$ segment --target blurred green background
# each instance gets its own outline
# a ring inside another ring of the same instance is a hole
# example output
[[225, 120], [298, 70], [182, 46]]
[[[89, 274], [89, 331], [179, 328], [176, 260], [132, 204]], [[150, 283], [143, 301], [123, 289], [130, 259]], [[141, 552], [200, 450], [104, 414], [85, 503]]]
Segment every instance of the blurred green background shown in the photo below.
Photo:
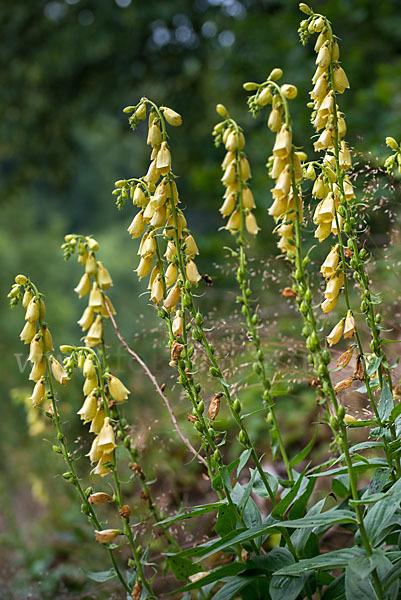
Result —
[[[1, 111], [0, 174], [2, 189], [0, 229], [1, 280], [0, 285], [0, 391], [2, 400], [1, 439], [0, 596], [3, 600], [26, 598], [92, 598], [111, 597], [106, 583], [102, 592], [87, 583], [77, 564], [99, 571], [106, 564], [104, 553], [94, 545], [70, 490], [57, 474], [63, 467], [50, 450], [52, 434], [38, 412], [29, 411], [23, 398], [30, 394], [25, 348], [17, 338], [24, 321], [21, 309], [10, 312], [5, 297], [16, 273], [27, 273], [47, 296], [48, 320], [56, 343], [77, 343], [80, 333], [76, 323], [84, 307], [72, 290], [82, 273], [74, 260], [64, 264], [60, 247], [65, 233], [93, 234], [101, 244], [99, 257], [112, 273], [115, 285], [111, 293], [121, 331], [164, 381], [184, 429], [192, 435], [185, 421], [186, 407], [172, 381], [163, 333], [145, 297], [138, 298], [146, 286], [138, 283], [135, 275], [137, 246], [125, 231], [134, 213], [129, 205], [119, 214], [111, 194], [114, 180], [145, 174], [148, 158], [144, 125], [133, 136], [122, 108], [146, 96], [183, 114], [183, 127], [170, 130], [174, 170], [178, 174], [181, 199], [201, 252], [198, 268], [214, 277], [214, 287], [202, 290], [204, 311], [220, 308], [226, 319], [214, 322], [229, 367], [229, 345], [236, 344], [240, 327], [233, 305], [231, 269], [222, 246], [232, 243], [228, 234], [216, 231], [223, 225], [217, 210], [221, 203], [220, 166], [223, 151], [214, 149], [211, 132], [216, 120], [215, 105], [221, 101], [246, 129], [258, 221], [262, 230], [252, 248], [260, 291], [271, 290], [264, 298], [264, 312], [271, 320], [272, 355], [276, 344], [278, 363], [285, 364], [291, 354], [282, 352], [284, 340], [295, 335], [290, 304], [277, 308], [277, 292], [280, 286], [280, 262], [267, 258], [276, 253], [271, 221], [266, 212], [270, 199], [265, 163], [273, 142], [262, 116], [254, 121], [247, 111], [243, 81], [263, 81], [274, 66], [284, 68], [283, 81], [298, 85], [298, 98], [292, 102], [296, 143], [311, 153], [309, 110], [305, 108], [315, 61], [312, 46], [301, 47], [296, 31], [301, 17], [296, 2], [280, 0], [66, 0], [39, 1], [5, 0], [0, 3], [1, 41]], [[340, 41], [341, 57], [352, 87], [340, 100], [347, 117], [349, 143], [355, 147], [361, 165], [385, 156], [384, 136], [401, 137], [401, 14], [398, 0], [333, 0], [314, 2], [313, 7], [329, 16]], [[208, 489], [194, 465], [181, 469], [188, 457], [176, 440], [165, 411], [138, 369], [119, 349], [110, 330], [108, 343], [116, 374], [123, 376], [133, 391], [129, 411], [150, 478], [159, 477], [154, 489], [164, 507], [193, 502]], [[291, 396], [282, 402], [291, 409], [286, 425], [291, 444], [301, 438], [301, 424], [310, 422], [314, 407], [312, 395], [301, 387], [295, 408]], [[85, 431], [74, 416], [81, 403], [80, 381], [76, 380], [63, 393], [67, 427], [79, 450], [86, 445]], [[382, 215], [377, 231], [377, 240], [389, 225]], [[135, 485], [132, 500], [143, 510]], [[264, 424], [253, 424], [256, 436]], [[144, 408], [143, 397], [152, 398]]]

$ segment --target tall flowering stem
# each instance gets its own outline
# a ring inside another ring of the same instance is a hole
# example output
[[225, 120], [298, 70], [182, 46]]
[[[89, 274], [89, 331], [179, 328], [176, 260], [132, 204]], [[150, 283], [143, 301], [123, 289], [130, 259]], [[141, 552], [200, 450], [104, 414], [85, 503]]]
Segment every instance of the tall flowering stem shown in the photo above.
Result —
[[[258, 114], [262, 106], [273, 103], [268, 123], [270, 129], [277, 133], [272, 156], [269, 160], [270, 175], [277, 181], [272, 191], [274, 201], [268, 212], [280, 223], [277, 229], [281, 238], [278, 245], [286, 257], [295, 267], [293, 273], [294, 285], [298, 298], [298, 307], [304, 319], [306, 342], [319, 382], [319, 387], [326, 400], [326, 412], [327, 416], [333, 411], [328, 420], [330, 427], [335, 435], [337, 444], [344, 455], [344, 459], [349, 475], [351, 493], [353, 500], [358, 501], [357, 476], [352, 463], [347, 435], [347, 428], [344, 420], [345, 408], [338, 402], [327, 365], [330, 361], [330, 353], [326, 350], [322, 350], [319, 339], [312, 304], [312, 294], [306, 276], [305, 268], [309, 259], [303, 257], [302, 248], [301, 227], [303, 210], [302, 205], [300, 183], [302, 179], [302, 169], [301, 162], [306, 156], [296, 152], [292, 140], [292, 124], [287, 101], [295, 97], [297, 93], [295, 86], [284, 84], [280, 86], [275, 82], [282, 77], [282, 69], [274, 69], [264, 84], [249, 83], [244, 85], [245, 89], [257, 92], [247, 100], [254, 115]], [[359, 532], [367, 555], [371, 556], [372, 548], [364, 526], [362, 510], [357, 504], [355, 510]], [[335, 304], [339, 291], [337, 284], [326, 298], [326, 302]], [[379, 599], [384, 597], [379, 577], [375, 571], [373, 575]]]
[[[56, 398], [54, 379], [61, 384], [66, 384], [69, 376], [62, 366], [50, 353], [53, 349], [51, 334], [44, 320], [45, 312], [45, 306], [43, 296], [33, 282], [23, 275], [18, 275], [9, 296], [12, 308], [22, 300], [23, 307], [27, 309], [26, 316], [26, 324], [21, 333], [21, 340], [31, 344], [31, 359], [33, 363], [33, 367], [30, 377], [36, 383], [31, 398], [34, 407], [40, 406], [44, 400], [49, 400], [50, 404], [45, 410], [47, 416], [51, 418], [57, 434], [57, 444], [53, 446], [53, 450], [62, 456], [66, 464], [68, 471], [63, 474], [63, 478], [74, 486], [82, 503], [81, 510], [87, 517], [95, 531], [101, 531], [102, 527], [93, 505], [89, 500], [92, 491], [91, 487], [84, 491], [75, 467], [73, 457], [68, 449], [66, 437], [62, 429], [58, 404]], [[112, 549], [107, 544], [106, 548], [116, 574], [121, 583], [127, 591], [131, 593], [131, 589], [120, 570]]]
[[224, 196], [224, 202], [220, 210], [223, 217], [229, 217], [226, 227], [235, 237], [238, 249], [231, 254], [238, 259], [237, 279], [242, 295], [237, 299], [242, 305], [242, 311], [248, 327], [248, 337], [252, 342], [255, 353], [254, 371], [260, 380], [262, 385], [264, 402], [269, 411], [269, 417], [272, 423], [271, 435], [273, 456], [278, 445], [287, 472], [288, 480], [292, 481], [293, 477], [287, 452], [281, 435], [275, 410], [275, 404], [271, 391], [271, 383], [267, 376], [264, 363], [264, 354], [261, 348], [260, 338], [257, 328], [259, 320], [257, 312], [253, 312], [250, 304], [251, 290], [249, 279], [247, 275], [247, 264], [245, 231], [254, 236], [260, 230], [252, 211], [256, 207], [248, 181], [251, 175], [249, 164], [243, 149], [245, 139], [242, 131], [237, 122], [230, 117], [225, 107], [220, 104], [217, 108], [217, 113], [225, 120], [215, 125], [214, 133], [216, 147], [223, 143], [227, 151], [222, 166], [224, 172], [222, 181], [226, 188]]
[[[312, 121], [317, 131], [323, 130], [314, 145], [316, 151], [325, 151], [325, 155], [320, 164], [321, 174], [315, 182], [313, 190], [321, 200], [316, 210], [314, 219], [319, 225], [316, 235], [321, 242], [331, 232], [338, 237], [338, 247], [341, 265], [332, 277], [340, 278], [344, 288], [344, 296], [347, 309], [344, 330], [344, 337], [355, 337], [362, 373], [371, 406], [379, 426], [384, 433], [386, 423], [376, 402], [373, 392], [374, 387], [368, 374], [368, 367], [360, 336], [353, 314], [348, 287], [347, 271], [354, 270], [354, 278], [360, 285], [362, 302], [360, 308], [372, 333], [371, 347], [374, 353], [374, 363], [377, 367], [379, 389], [383, 390], [385, 379], [391, 393], [393, 387], [389, 365], [383, 349], [380, 333], [380, 314], [375, 314], [374, 305], [378, 303], [378, 296], [371, 291], [369, 279], [365, 266], [370, 257], [365, 248], [359, 249], [357, 241], [356, 220], [353, 214], [353, 205], [355, 197], [347, 172], [352, 166], [351, 156], [344, 139], [346, 129], [344, 116], [339, 110], [336, 97], [350, 87], [348, 79], [339, 61], [339, 47], [332, 30], [330, 22], [324, 15], [316, 14], [309, 7], [308, 18], [302, 22], [299, 30], [302, 43], [306, 43], [311, 34], [319, 33], [315, 46], [317, 70], [313, 78], [314, 87], [311, 93], [313, 113]], [[395, 481], [394, 466], [398, 476], [400, 472], [400, 459], [396, 454], [393, 458], [385, 433], [382, 437], [387, 459]], [[392, 441], [396, 442], [395, 424], [390, 421], [389, 428]], [[329, 343], [337, 343], [341, 337], [341, 333], [335, 341], [328, 338]], [[345, 245], [342, 230], [347, 237]], [[321, 306], [325, 312], [324, 302]]]

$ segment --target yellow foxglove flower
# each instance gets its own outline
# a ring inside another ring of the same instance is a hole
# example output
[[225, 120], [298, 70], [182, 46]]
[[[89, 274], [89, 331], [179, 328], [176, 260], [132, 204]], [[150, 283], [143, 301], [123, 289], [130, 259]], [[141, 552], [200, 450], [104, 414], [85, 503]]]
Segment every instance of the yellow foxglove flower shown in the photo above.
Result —
[[107, 543], [111, 541], [116, 537], [122, 534], [122, 531], [117, 529], [107, 529], [99, 531], [95, 531], [95, 540], [100, 543]]
[[342, 94], [345, 90], [350, 88], [350, 85], [347, 77], [345, 73], [345, 72], [341, 66], [338, 66], [334, 68], [334, 84], [336, 92]]
[[315, 232], [314, 237], [318, 239], [320, 243], [321, 242], [323, 241], [330, 235], [331, 231], [331, 222], [329, 223], [320, 223]]
[[168, 123], [172, 126], [180, 126], [182, 123], [182, 118], [180, 114], [173, 110], [167, 107], [160, 107], [163, 112], [163, 115]]
[[180, 292], [181, 294], [180, 288], [176, 283], [171, 289], [163, 303], [164, 308], [171, 312], [175, 307], [180, 297]]
[[167, 247], [166, 251], [164, 255], [166, 258], [168, 262], [172, 262], [173, 260], [177, 255], [176, 247], [175, 246], [174, 242], [170, 241], [169, 241], [167, 245]]
[[246, 159], [243, 155], [240, 160], [240, 175], [239, 179], [242, 181], [246, 181], [251, 178], [251, 172], [249, 163], [247, 159]]
[[85, 271], [89, 276], [93, 276], [96, 274], [97, 268], [97, 263], [95, 255], [92, 251], [90, 253], [86, 262], [85, 267]]
[[102, 318], [99, 314], [95, 320], [90, 327], [90, 328], [87, 333], [87, 338], [92, 339], [96, 339], [101, 340], [103, 330], [102, 325]]
[[340, 340], [342, 336], [344, 325], [344, 319], [343, 319], [338, 323], [337, 323], [330, 333], [326, 338], [327, 341], [330, 346], [337, 344]]
[[349, 179], [345, 178], [344, 181], [344, 193], [346, 200], [349, 200], [355, 198], [355, 193], [354, 195], [353, 187]]
[[329, 189], [327, 185], [321, 176], [319, 176], [315, 181], [312, 190], [312, 194], [318, 199], [322, 199], [326, 197], [329, 192]]
[[233, 192], [226, 198], [223, 204], [220, 208], [219, 211], [222, 215], [224, 217], [231, 215], [235, 208], [236, 198], [237, 197], [235, 192]]
[[334, 96], [332, 91], [330, 91], [325, 97], [319, 107], [318, 112], [319, 116], [322, 118], [328, 117], [333, 111], [334, 105]]
[[167, 213], [167, 207], [165, 206], [161, 206], [163, 207], [158, 207], [153, 214], [149, 224], [156, 228], [159, 228], [165, 225]]
[[339, 137], [343, 137], [346, 135], [346, 131], [347, 131], [345, 119], [343, 117], [339, 117], [338, 120], [338, 131]]
[[163, 285], [161, 280], [160, 277], [156, 277], [151, 287], [151, 294], [150, 298], [153, 303], [157, 305], [160, 303], [163, 298]]
[[33, 292], [30, 290], [25, 290], [24, 295], [22, 300], [22, 304], [23, 308], [27, 308], [30, 302], [33, 298]]
[[158, 125], [154, 120], [150, 125], [149, 130], [148, 128], [147, 144], [154, 148], [155, 147], [159, 146], [162, 142], [162, 134]]
[[291, 132], [284, 125], [280, 130], [276, 137], [275, 143], [273, 149], [273, 156], [277, 156], [280, 158], [284, 158], [290, 155], [291, 150], [292, 146], [292, 136]]
[[77, 323], [81, 327], [82, 331], [84, 331], [89, 328], [93, 321], [94, 316], [94, 312], [92, 308], [88, 306], [89, 307], [86, 307], [80, 319]]
[[230, 194], [238, 192], [240, 188], [240, 184], [239, 180], [236, 180], [235, 182], [227, 186], [223, 196], [224, 199], [228, 197]]
[[91, 392], [87, 397], [84, 402], [81, 408], [77, 413], [85, 424], [91, 421], [95, 418], [97, 410], [97, 398], [96, 394]]
[[237, 175], [235, 162], [233, 160], [233, 162], [229, 164], [227, 168], [225, 170], [223, 175], [220, 181], [224, 184], [222, 185], [228, 186], [233, 183], [237, 180]]
[[103, 453], [96, 466], [92, 471], [93, 474], [98, 475], [102, 477], [104, 477], [110, 472], [111, 468], [110, 466], [106, 466], [108, 462], [109, 463], [113, 463], [113, 453]]
[[346, 170], [350, 169], [352, 165], [352, 161], [350, 153], [344, 140], [341, 143], [341, 149], [339, 155], [339, 163], [341, 168], [345, 170]]
[[88, 274], [84, 273], [81, 278], [78, 284], [74, 290], [78, 295], [80, 299], [81, 298], [87, 294], [89, 292], [90, 288], [90, 278]]
[[171, 155], [167, 143], [163, 142], [157, 154], [156, 163], [156, 167], [162, 175], [166, 175], [171, 169]]
[[133, 196], [133, 205], [141, 208], [147, 205], [148, 200], [145, 195], [141, 186], [137, 186], [135, 189]]
[[151, 269], [152, 265], [152, 258], [150, 257], [141, 258], [141, 259], [137, 269], [136, 270], [137, 276], [138, 274], [139, 279], [141, 279], [148, 275]]
[[307, 179], [311, 180], [315, 180], [316, 176], [315, 170], [313, 164], [309, 164], [306, 170], [305, 175]]
[[236, 131], [231, 131], [229, 134], [225, 143], [226, 150], [234, 152], [235, 150], [239, 149], [239, 150], [243, 149], [243, 148], [245, 144], [245, 139], [242, 133], [240, 131], [238, 136]]
[[168, 195], [168, 183], [165, 178], [163, 178], [156, 188], [153, 198], [156, 202], [159, 207], [164, 205], [166, 202]]
[[97, 264], [98, 268], [97, 275], [97, 280], [100, 287], [102, 289], [106, 290], [113, 285], [113, 282], [110, 275], [108, 270], [106, 269], [100, 261], [99, 260]]
[[110, 374], [109, 373], [108, 380], [108, 384], [110, 393], [117, 402], [125, 402], [128, 398], [130, 392], [118, 378]]
[[105, 412], [103, 408], [99, 407], [96, 412], [95, 416], [91, 422], [90, 433], [94, 433], [96, 435], [99, 433], [103, 425], [104, 420], [106, 416]]
[[[38, 298], [32, 298], [29, 302], [29, 303], [26, 310], [25, 319], [26, 320], [30, 322], [34, 322], [38, 321], [40, 314], [40, 303]], [[41, 316], [43, 317], [43, 313]]]
[[31, 363], [36, 363], [41, 361], [43, 357], [43, 344], [42, 337], [41, 333], [37, 333], [32, 340], [30, 346], [30, 353], [28, 359]]
[[185, 255], [192, 259], [197, 255], [199, 254], [199, 250], [198, 249], [195, 241], [192, 235], [190, 234], [184, 238], [185, 246]]
[[88, 305], [94, 309], [92, 310], [99, 311], [103, 304], [103, 295], [96, 282], [94, 282], [92, 288], [90, 292]]
[[335, 215], [335, 204], [333, 194], [329, 193], [326, 197], [321, 204], [317, 215], [313, 218], [317, 220], [313, 221], [318, 224], [331, 222]]
[[38, 382], [41, 378], [45, 376], [46, 372], [46, 362], [44, 358], [42, 358], [41, 362], [34, 363], [31, 371], [29, 376], [29, 380], [36, 382]]
[[69, 379], [65, 371], [63, 366], [53, 357], [50, 357], [52, 373], [56, 381], [63, 385], [65, 385]]
[[101, 449], [98, 445], [99, 438], [100, 437], [96, 436], [92, 443], [91, 448], [87, 456], [89, 456], [90, 461], [92, 464], [100, 459], [103, 453]]
[[332, 276], [336, 273], [338, 265], [339, 259], [338, 245], [333, 247], [322, 265], [320, 270], [324, 277], [327, 278]]
[[183, 319], [181, 315], [180, 311], [177, 311], [172, 323], [172, 330], [175, 337], [178, 337], [182, 335], [183, 331]]
[[276, 221], [286, 212], [288, 203], [288, 197], [286, 196], [287, 197], [283, 197], [275, 199], [272, 205], [270, 206], [268, 210], [268, 214], [273, 217]]
[[175, 282], [177, 278], [177, 268], [175, 264], [171, 263], [170, 263], [165, 273], [165, 279], [167, 288], [168, 287], [172, 286]]
[[44, 399], [45, 395], [45, 390], [44, 377], [41, 377], [36, 383], [33, 390], [32, 394], [28, 399], [32, 401], [32, 406], [35, 407], [41, 404]]
[[344, 330], [344, 338], [350, 338], [354, 335], [355, 331], [355, 321], [351, 311], [348, 311], [346, 316]]
[[331, 232], [336, 236], [338, 236], [340, 230], [341, 232], [342, 230], [344, 220], [342, 216], [337, 213], [338, 224], [338, 228], [337, 226], [337, 222], [336, 218], [333, 218], [332, 224], [331, 227]]
[[334, 309], [336, 305], [338, 300], [338, 296], [334, 297], [336, 298], [326, 298], [326, 300], [321, 304], [321, 308], [323, 312], [325, 314], [329, 312]]
[[89, 378], [96, 378], [96, 369], [94, 363], [94, 359], [91, 354], [86, 357], [86, 358], [82, 369], [84, 377]]
[[280, 129], [282, 124], [282, 120], [281, 113], [277, 108], [273, 108], [273, 109], [270, 113], [268, 120], [268, 125], [269, 129], [273, 132], [278, 132]]
[[189, 259], [186, 265], [186, 276], [189, 281], [194, 285], [198, 285], [198, 283], [201, 279], [201, 277], [198, 271], [197, 267], [195, 263], [192, 259]]
[[289, 166], [282, 170], [277, 180], [276, 179], [276, 184], [272, 191], [273, 198], [277, 199], [287, 196], [290, 191], [291, 187], [291, 172]]
[[250, 212], [249, 211], [245, 218], [245, 225], [248, 232], [252, 235], [257, 235], [257, 234], [260, 229], [257, 224], [257, 222], [255, 216]]
[[20, 340], [24, 342], [26, 344], [30, 343], [34, 337], [36, 333], [36, 322], [27, 321], [26, 322], [20, 334]]
[[156, 165], [156, 159], [154, 159], [150, 164], [147, 172], [144, 178], [144, 179], [148, 185], [149, 186], [155, 185], [160, 176], [160, 173]]
[[229, 151], [226, 154], [221, 166], [223, 170], [226, 170], [229, 165], [236, 160], [236, 156], [235, 152]]
[[345, 423], [356, 422], [357, 419], [352, 415], [346, 413], [343, 420]]
[[331, 59], [331, 51], [329, 45], [329, 44], [326, 40], [319, 49], [318, 54], [316, 60], [316, 65], [317, 65], [323, 69], [325, 69], [330, 65]]
[[96, 492], [89, 495], [88, 500], [91, 505], [92, 504], [97, 505], [104, 504], [110, 502], [114, 501], [113, 500], [112, 496], [104, 492]]
[[146, 222], [143, 217], [144, 216], [144, 212], [142, 209], [134, 218], [131, 223], [127, 230], [129, 232], [133, 239], [137, 238], [141, 236], [145, 228]]
[[[288, 164], [288, 156], [283, 159], [282, 159], [278, 157], [270, 157], [269, 161], [270, 160], [273, 160], [272, 166], [271, 168], [270, 175], [273, 179], [277, 179], [283, 170]], [[268, 163], [266, 166], [270, 165]]]
[[[103, 295], [103, 303], [100, 310], [100, 314], [102, 317], [109, 318], [109, 311], [115, 316], [116, 312], [112, 303], [109, 297], [105, 295]], [[107, 310], [106, 305], [106, 303], [109, 310]]]
[[255, 204], [253, 195], [250, 188], [248, 186], [244, 186], [242, 190], [242, 205], [244, 209], [248, 209], [251, 210], [255, 208]]
[[45, 352], [48, 352], [54, 350], [52, 337], [49, 328], [45, 325], [43, 325], [44, 341]]
[[155, 255], [156, 251], [156, 241], [154, 236], [151, 232], [146, 238], [140, 250], [140, 254], [142, 258], [152, 257]]
[[329, 279], [327, 283], [324, 295], [326, 299], [332, 299], [338, 297], [339, 294], [344, 282], [344, 275], [342, 272], [338, 272]]
[[323, 73], [318, 79], [314, 85], [314, 87], [310, 95], [313, 100], [323, 100], [325, 97], [327, 93], [327, 77], [326, 73]]
[[110, 422], [109, 417], [106, 417], [103, 424], [101, 431], [99, 432], [97, 446], [103, 453], [110, 453], [116, 448], [114, 430]]
[[332, 135], [332, 131], [329, 127], [323, 130], [318, 139], [314, 144], [314, 148], [316, 152], [317, 151], [326, 150], [327, 148], [332, 146], [332, 142], [333, 140]]
[[233, 234], [237, 233], [239, 231], [241, 223], [241, 214], [239, 210], [237, 208], [231, 215], [227, 223], [225, 228], [231, 232]]

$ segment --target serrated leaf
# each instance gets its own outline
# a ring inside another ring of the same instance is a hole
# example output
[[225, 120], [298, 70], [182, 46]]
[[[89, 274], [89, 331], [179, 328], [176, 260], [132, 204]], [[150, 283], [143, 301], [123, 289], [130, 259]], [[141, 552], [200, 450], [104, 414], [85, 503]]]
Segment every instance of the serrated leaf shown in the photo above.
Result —
[[242, 572], [246, 570], [246, 565], [244, 563], [237, 562], [219, 567], [204, 577], [197, 581], [189, 584], [179, 589], [170, 593], [175, 594], [190, 590], [197, 589], [204, 587], [204, 586], [214, 582], [220, 581], [227, 577], [237, 575]]
[[317, 427], [315, 430], [312, 438], [305, 448], [294, 457], [291, 459], [290, 463], [290, 467], [293, 467], [306, 458], [312, 449], [314, 445], [316, 438], [318, 430]]
[[394, 407], [394, 402], [392, 393], [386, 381], [384, 379], [383, 384], [381, 395], [380, 402], [378, 406], [378, 411], [381, 421], [386, 421], [390, 415]]
[[98, 572], [94, 572], [81, 568], [85, 575], [90, 579], [96, 582], [105, 582], [116, 577], [118, 575], [117, 574], [114, 568], [110, 568], [109, 570]]
[[304, 576], [292, 577], [288, 577], [282, 576], [275, 574], [272, 578], [270, 584], [269, 589], [271, 600], [283, 600], [284, 597], [287, 600], [295, 600], [298, 596], [302, 589], [304, 585]]
[[[254, 482], [252, 490], [254, 493], [260, 497], [265, 498], [269, 497], [269, 495], [259, 473], [257, 473]], [[267, 480], [274, 495], [278, 492], [278, 481], [276, 477], [268, 472], [264, 471]]]
[[369, 377], [375, 373], [378, 369], [382, 361], [383, 357], [381, 356], [374, 356], [369, 362], [366, 372], [367, 376], [369, 376]]
[[241, 454], [239, 458], [238, 468], [237, 469], [237, 478], [238, 478], [242, 470], [245, 466], [248, 461], [251, 454], [251, 449], [245, 449]]
[[305, 559], [284, 568], [279, 571], [278, 574], [294, 576], [299, 574], [318, 569], [325, 569], [342, 568], [346, 566], [350, 560], [358, 560], [361, 556], [364, 556], [364, 552], [361, 548], [355, 546], [355, 547], [338, 550], [317, 556], [310, 559]]
[[233, 577], [213, 596], [213, 600], [230, 600], [234, 598], [238, 597], [238, 592], [245, 587], [254, 581], [255, 581], [255, 577]]
[[388, 491], [390, 494], [383, 499], [372, 506], [365, 517], [364, 521], [366, 532], [370, 541], [373, 545], [377, 545], [383, 538], [384, 534], [384, 530], [391, 520], [394, 514], [399, 507], [401, 500], [401, 478]]
[[223, 500], [218, 502], [193, 507], [185, 508], [182, 511], [171, 517], [169, 517], [159, 522], [155, 525], [164, 525], [189, 518], [193, 518], [209, 512], [217, 510], [223, 505], [227, 504], [227, 500]]
[[377, 600], [376, 594], [375, 594], [369, 579], [360, 576], [357, 570], [352, 569], [351, 562], [347, 567], [345, 573], [345, 594], [347, 600]]

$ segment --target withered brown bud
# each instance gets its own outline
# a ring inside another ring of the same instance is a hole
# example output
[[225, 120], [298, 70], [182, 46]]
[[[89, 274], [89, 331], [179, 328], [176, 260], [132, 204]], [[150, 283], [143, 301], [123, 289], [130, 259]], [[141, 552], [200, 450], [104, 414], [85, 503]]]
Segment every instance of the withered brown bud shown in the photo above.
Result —
[[344, 251], [345, 256], [348, 258], [352, 258], [353, 256], [353, 251], [351, 249], [347, 248], [345, 248]]
[[102, 504], [113, 501], [113, 497], [108, 494], [103, 492], [98, 492], [91, 494], [88, 498], [89, 503], [92, 504], [99, 505], [97, 504]]
[[293, 298], [297, 297], [297, 293], [290, 287], [286, 287], [282, 290], [281, 295], [282, 297], [287, 298]]
[[147, 492], [143, 491], [140, 494], [141, 499], [145, 500], [143, 501], [148, 501], [149, 499], [149, 494]]
[[241, 553], [241, 559], [244, 563], [248, 560], [249, 554], [244, 548], [242, 548]]
[[205, 473], [202, 473], [202, 479], [204, 479], [206, 481], [210, 481], [210, 480], [209, 476]]
[[308, 385], [312, 387], [318, 387], [320, 385], [320, 381], [318, 377], [308, 378]]
[[361, 355], [358, 355], [356, 361], [355, 369], [354, 369], [353, 377], [362, 381], [364, 380], [364, 372], [362, 360]]
[[143, 471], [141, 467], [138, 463], [134, 462], [131, 465], [131, 467], [132, 471], [142, 476], [144, 475]]
[[139, 581], [137, 581], [134, 586], [131, 594], [132, 600], [140, 600], [140, 599], [142, 592], [142, 583]]
[[188, 411], [187, 416], [188, 421], [193, 423], [197, 421], [199, 421], [199, 419], [191, 413], [189, 413]]
[[337, 383], [334, 387], [334, 391], [337, 392], [342, 391], [351, 387], [352, 383], [354, 379], [353, 377], [349, 377]]
[[171, 348], [171, 361], [175, 361], [179, 360], [181, 354], [184, 349], [184, 346], [175, 340], [172, 345]]
[[211, 420], [214, 420], [217, 416], [219, 412], [220, 408], [221, 397], [222, 395], [221, 393], [217, 393], [211, 401], [208, 409], [208, 413]]
[[166, 388], [166, 383], [163, 383], [161, 386], [161, 391], [164, 392]]
[[337, 360], [337, 367], [340, 368], [344, 368], [348, 365], [351, 360], [353, 355], [354, 347], [352, 346], [346, 350]]
[[131, 510], [129, 506], [128, 505], [124, 505], [120, 508], [119, 513], [119, 514], [122, 518], [126, 519], [129, 519], [131, 514]]

